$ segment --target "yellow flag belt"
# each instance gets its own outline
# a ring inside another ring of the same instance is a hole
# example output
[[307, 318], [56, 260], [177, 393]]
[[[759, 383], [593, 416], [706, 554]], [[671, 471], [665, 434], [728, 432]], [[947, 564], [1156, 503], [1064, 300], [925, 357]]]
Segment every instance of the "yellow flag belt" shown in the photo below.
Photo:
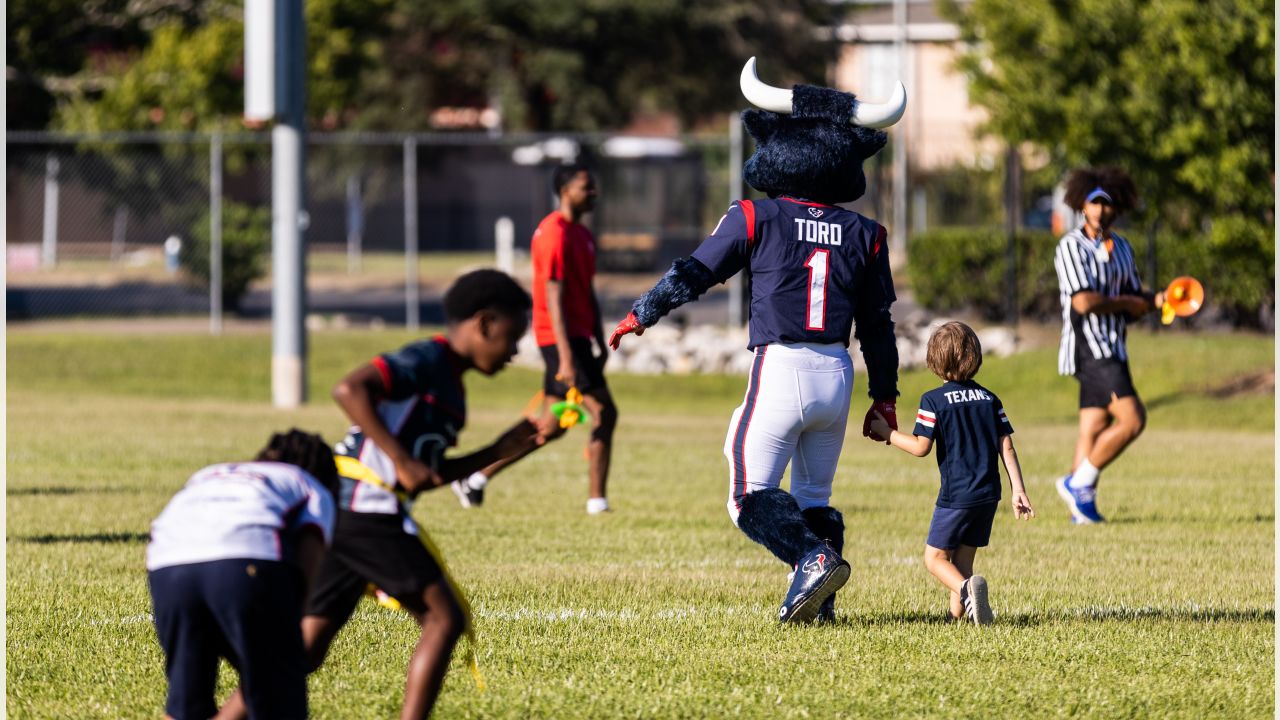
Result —
[[[466, 659], [477, 688], [482, 691], [485, 689], [485, 681], [478, 667], [477, 654], [478, 645], [471, 606], [465, 594], [450, 572], [441, 552], [420, 523], [415, 523], [418, 530], [418, 537], [437, 564], [460, 606], [465, 619], [465, 634], [469, 642]], [[407, 504], [408, 495], [384, 480], [373, 470], [356, 459], [348, 456], [335, 455], [335, 460], [339, 474], [350, 479], [376, 486], [394, 494], [401, 502]]]

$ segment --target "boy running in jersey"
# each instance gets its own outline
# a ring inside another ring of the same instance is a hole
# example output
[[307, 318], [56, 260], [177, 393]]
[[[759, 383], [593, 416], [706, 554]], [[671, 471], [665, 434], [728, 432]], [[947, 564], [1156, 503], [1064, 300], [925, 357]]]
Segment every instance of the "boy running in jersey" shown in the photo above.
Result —
[[427, 718], [439, 694], [452, 652], [469, 622], [461, 600], [437, 559], [424, 543], [410, 513], [412, 499], [420, 492], [447, 485], [484, 467], [527, 454], [557, 433], [552, 429], [553, 415], [541, 427], [524, 418], [491, 445], [462, 457], [445, 457], [467, 420], [462, 373], [473, 369], [490, 376], [502, 370], [516, 353], [518, 340], [528, 330], [530, 297], [512, 278], [496, 270], [478, 270], [460, 277], [444, 295], [447, 333], [375, 357], [340, 380], [331, 393], [353, 424], [344, 440], [336, 448], [340, 485], [334, 542], [322, 565], [301, 626], [313, 667], [319, 668], [333, 640], [353, 612], [369, 584], [377, 586], [417, 619], [422, 632], [409, 660], [401, 718]]
[[1001, 493], [997, 458], [1003, 462], [1010, 479], [1014, 516], [1019, 519], [1035, 517], [1026, 493], [1011, 436], [1014, 431], [997, 396], [973, 380], [982, 362], [981, 344], [973, 330], [963, 323], [951, 322], [940, 326], [929, 339], [926, 358], [929, 369], [945, 382], [922, 396], [912, 436], [892, 429], [878, 414], [870, 425], [874, 431], [889, 438], [890, 444], [917, 457], [927, 456], [936, 443], [941, 485], [924, 552], [925, 567], [951, 592], [949, 612], [952, 619], [966, 618], [978, 625], [990, 624], [993, 619], [984, 576], [972, 574], [976, 549], [987, 545]]
[[[850, 408], [854, 369], [847, 348], [854, 324], [867, 367], [873, 407], [893, 419], [898, 361], [890, 309], [895, 298], [884, 227], [834, 204], [858, 199], [866, 188], [860, 164], [884, 145], [886, 134], [850, 124], [863, 109], [852, 95], [823, 88], [796, 86], [786, 115], [749, 109], [742, 118], [759, 148], [745, 166], [744, 178], [772, 199], [734, 202], [712, 233], [690, 257], [677, 259], [662, 280], [634, 304], [631, 314], [616, 328], [610, 342], [616, 348], [623, 334], [639, 334], [673, 309], [747, 268], [751, 272], [750, 347], [755, 354], [744, 401], [732, 416], [724, 448], [730, 469], [728, 512], [737, 527], [788, 565], [794, 572], [778, 616], [784, 623], [834, 619], [834, 594], [849, 578], [850, 568], [843, 558], [844, 518], [829, 502]], [[787, 464], [791, 466], [790, 493], [779, 488]], [[744, 71], [743, 94], [753, 97]], [[870, 437], [869, 412], [862, 432]]]
[[152, 524], [146, 562], [156, 630], [164, 654], [168, 693], [164, 713], [175, 720], [206, 719], [217, 713], [215, 694], [219, 656], [226, 657], [238, 672], [249, 717], [289, 720], [307, 717], [306, 656], [300, 626], [304, 602], [333, 531], [337, 475], [332, 452], [321, 437], [295, 430], [275, 435], [252, 462], [217, 464], [195, 473]]
[[1063, 313], [1063, 327], [1059, 355], [1059, 374], [1074, 376], [1079, 384], [1079, 428], [1071, 472], [1057, 481], [1056, 488], [1069, 509], [1074, 524], [1091, 524], [1105, 521], [1096, 504], [1096, 490], [1100, 472], [1115, 460], [1145, 429], [1146, 411], [1133, 383], [1128, 363], [1126, 340], [1128, 322], [1164, 305], [1163, 292], [1151, 294], [1142, 289], [1132, 248], [1127, 240], [1110, 229], [1120, 215], [1136, 206], [1137, 193], [1131, 178], [1118, 167], [1074, 170], [1066, 181], [1066, 203], [1083, 214], [1083, 224], [1063, 237], [1056, 248], [1055, 261]]

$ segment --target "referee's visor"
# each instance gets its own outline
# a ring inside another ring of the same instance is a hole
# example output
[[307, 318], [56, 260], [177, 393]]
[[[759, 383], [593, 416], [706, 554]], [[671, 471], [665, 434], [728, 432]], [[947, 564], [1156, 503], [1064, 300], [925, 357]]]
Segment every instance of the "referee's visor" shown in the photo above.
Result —
[[1111, 196], [1102, 187], [1095, 187], [1085, 198], [1085, 203], [1094, 202], [1104, 202], [1113, 206], [1114, 202]]

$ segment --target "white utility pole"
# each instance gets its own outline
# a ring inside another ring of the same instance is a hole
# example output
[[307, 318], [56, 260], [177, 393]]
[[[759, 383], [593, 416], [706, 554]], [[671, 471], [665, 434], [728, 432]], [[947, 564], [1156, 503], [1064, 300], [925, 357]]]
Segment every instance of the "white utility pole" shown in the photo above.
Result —
[[302, 0], [262, 0], [245, 4], [245, 24], [246, 120], [277, 121], [272, 129], [272, 280], [272, 402], [278, 408], [295, 408], [306, 402], [307, 377], [306, 372], [307, 349], [304, 316], [306, 306], [304, 232], [308, 224], [303, 183], [305, 163], [305, 29]]
[[[906, 132], [906, 123], [899, 122], [894, 129], [893, 159], [893, 198], [892, 227], [890, 247], [901, 258], [905, 257], [907, 238], [907, 178], [908, 166]], [[909, 48], [907, 40], [907, 0], [894, 0], [894, 23], [897, 30], [895, 40], [897, 74], [899, 78], [905, 77], [908, 70], [909, 58]]]
[[[744, 159], [744, 139], [741, 119], [736, 112], [729, 115], [729, 204], [743, 198], [742, 170]], [[744, 272], [735, 273], [728, 281], [729, 297], [728, 324], [736, 329], [743, 325]]]

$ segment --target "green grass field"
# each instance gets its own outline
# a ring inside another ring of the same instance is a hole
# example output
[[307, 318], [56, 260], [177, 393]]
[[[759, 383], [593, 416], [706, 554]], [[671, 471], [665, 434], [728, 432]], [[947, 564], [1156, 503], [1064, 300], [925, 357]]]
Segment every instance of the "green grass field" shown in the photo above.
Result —
[[[698, 717], [1274, 717], [1274, 400], [1272, 394], [1226, 394], [1233, 379], [1273, 368], [1273, 339], [1238, 335], [1136, 335], [1131, 343], [1136, 383], [1151, 407], [1149, 430], [1104, 477], [1099, 505], [1113, 522], [1097, 527], [1072, 527], [1051, 483], [1069, 462], [1074, 439], [1074, 382], [1056, 376], [1054, 348], [987, 361], [978, 379], [1003, 397], [1039, 518], [1017, 525], [1005, 506], [976, 567], [989, 578], [997, 623], [988, 629], [942, 623], [946, 595], [919, 560], [937, 486], [936, 464], [849, 435], [832, 502], [846, 513], [853, 579], [840, 596], [839, 624], [828, 627], [779, 627], [774, 620], [787, 569], [731, 526], [724, 508], [727, 474], [721, 450], [726, 424], [745, 387], [740, 377], [612, 377], [622, 414], [608, 517], [585, 516], [584, 432], [577, 431], [494, 480], [483, 509], [463, 511], [448, 490], [422, 497], [414, 513], [428, 526], [476, 606], [487, 692], [478, 693], [457, 658], [437, 710], [438, 717], [511, 718]], [[269, 337], [53, 334], [11, 329], [8, 339], [7, 582], [7, 711], [14, 718], [138, 718], [158, 716], [164, 701], [163, 661], [150, 624], [143, 556], [149, 523], [191, 472], [208, 463], [248, 458], [272, 430], [297, 424], [336, 440], [345, 426], [326, 389], [348, 368], [408, 339], [404, 332], [312, 334], [311, 406], [289, 413], [269, 407]], [[405, 663], [417, 634], [409, 617], [365, 602], [335, 645], [326, 667], [312, 678], [312, 708], [317, 718], [391, 717], [397, 713]], [[538, 374], [516, 368], [496, 378], [470, 378], [471, 421], [462, 448], [480, 446], [522, 409], [538, 384]], [[905, 373], [900, 416], [908, 416], [931, 376]], [[865, 403], [858, 400], [851, 427], [859, 424]]]

